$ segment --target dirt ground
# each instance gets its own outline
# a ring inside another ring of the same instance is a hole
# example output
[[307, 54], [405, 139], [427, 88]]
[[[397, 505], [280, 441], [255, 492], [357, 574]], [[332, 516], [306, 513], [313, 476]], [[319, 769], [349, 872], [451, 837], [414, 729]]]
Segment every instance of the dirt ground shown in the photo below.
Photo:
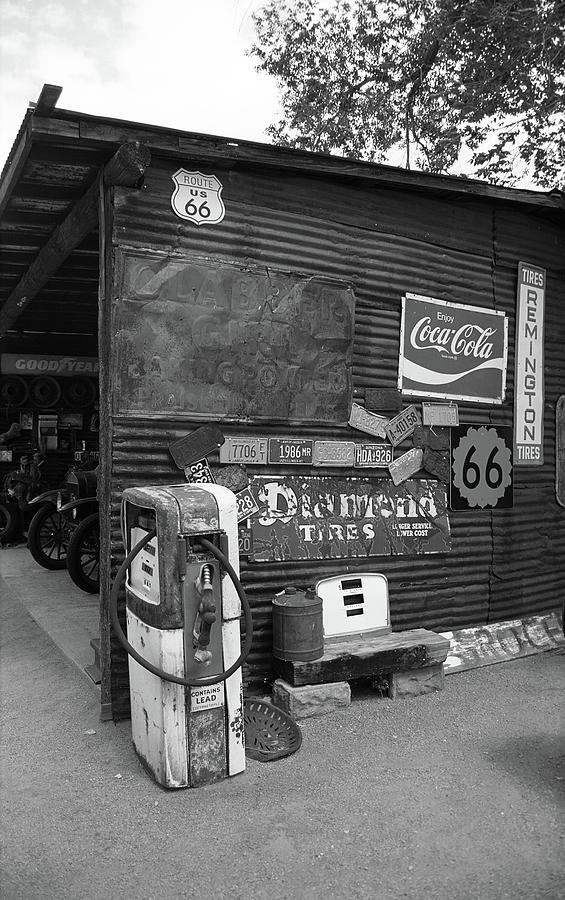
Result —
[[116, 896], [130, 900], [171, 900], [209, 897], [213, 900], [309, 900], [315, 898], [394, 900], [555, 900], [564, 896], [563, 869], [565, 764], [563, 760], [565, 653], [557, 651], [448, 676], [444, 692], [403, 700], [384, 699], [364, 688], [354, 691], [352, 706], [323, 717], [302, 721], [303, 745], [296, 755], [267, 764], [249, 759], [245, 773], [210, 787], [166, 792], [151, 781], [141, 767], [132, 748], [128, 723], [99, 722], [99, 690], [50, 640], [0, 579], [2, 635], [1, 670], [2, 726], [1, 730], [2, 900], [103, 900]]

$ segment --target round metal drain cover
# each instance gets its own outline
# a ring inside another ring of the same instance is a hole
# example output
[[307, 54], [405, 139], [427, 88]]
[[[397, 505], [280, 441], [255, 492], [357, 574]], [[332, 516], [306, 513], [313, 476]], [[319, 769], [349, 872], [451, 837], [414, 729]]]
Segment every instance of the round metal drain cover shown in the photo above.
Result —
[[246, 699], [244, 703], [245, 749], [246, 755], [254, 759], [265, 762], [279, 759], [294, 753], [300, 748], [302, 741], [302, 733], [296, 722], [286, 713], [277, 707], [265, 701]]

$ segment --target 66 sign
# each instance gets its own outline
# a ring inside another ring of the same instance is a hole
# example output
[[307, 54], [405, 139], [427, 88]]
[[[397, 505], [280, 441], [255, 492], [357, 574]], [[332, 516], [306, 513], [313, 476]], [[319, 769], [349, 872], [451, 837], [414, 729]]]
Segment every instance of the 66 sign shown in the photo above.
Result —
[[475, 508], [487, 509], [512, 507], [513, 503], [512, 453], [513, 441], [513, 428], [508, 426], [475, 426], [467, 424], [451, 429], [451, 474], [449, 503], [452, 510]]

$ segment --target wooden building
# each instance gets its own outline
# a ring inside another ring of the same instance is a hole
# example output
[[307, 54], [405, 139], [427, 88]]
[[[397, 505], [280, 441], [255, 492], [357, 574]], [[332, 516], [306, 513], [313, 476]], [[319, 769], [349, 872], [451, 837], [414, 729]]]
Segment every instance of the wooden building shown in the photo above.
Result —
[[[213, 471], [243, 463], [250, 478], [250, 516], [242, 521], [242, 578], [255, 612], [255, 640], [244, 674], [248, 691], [263, 690], [271, 674], [271, 600], [287, 585], [303, 587], [331, 574], [377, 571], [388, 577], [392, 628], [452, 629], [546, 613], [562, 606], [565, 539], [562, 396], [565, 391], [565, 195], [508, 189], [464, 178], [431, 175], [318, 154], [104, 118], [56, 108], [60, 89], [47, 85], [27, 112], [0, 180], [0, 327], [3, 379], [19, 358], [24, 382], [38, 376], [33, 359], [99, 360], [99, 431], [77, 435], [79, 440], [100, 442], [102, 714], [128, 715], [127, 661], [111, 633], [108, 612], [109, 585], [123, 555], [119, 516], [121, 492], [128, 486], [183, 481], [168, 445], [206, 423], [218, 426], [226, 439], [221, 452], [207, 457]], [[408, 408], [406, 433], [385, 426]]]

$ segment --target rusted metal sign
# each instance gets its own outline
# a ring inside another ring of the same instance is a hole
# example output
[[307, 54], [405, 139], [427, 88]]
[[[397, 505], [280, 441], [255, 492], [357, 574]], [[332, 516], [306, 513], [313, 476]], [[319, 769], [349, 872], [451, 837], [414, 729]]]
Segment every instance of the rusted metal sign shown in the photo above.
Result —
[[210, 419], [228, 418], [316, 422], [345, 425], [349, 415], [352, 386], [352, 363], [355, 297], [347, 285], [278, 272], [270, 268], [254, 269], [187, 256], [164, 256], [130, 249], [120, 252], [121, 279], [115, 309], [115, 372], [114, 399], [116, 411], [206, 416]]
[[458, 404], [448, 403], [450, 404], [422, 402], [422, 420], [424, 426], [438, 426], [453, 427], [459, 424]]
[[424, 480], [408, 481], [396, 487], [388, 480], [298, 476], [258, 476], [251, 477], [250, 491], [259, 509], [250, 516], [253, 544], [252, 561], [265, 561], [338, 558], [409, 554], [443, 553], [452, 549], [447, 511], [446, 487], [438, 482]]
[[352, 403], [351, 411], [348, 424], [353, 428], [378, 437], [386, 438], [385, 426], [389, 421], [387, 417], [376, 414], [362, 407], [356, 403]]
[[236, 493], [248, 486], [249, 482], [249, 477], [244, 467], [237, 465], [229, 465], [220, 467], [213, 467], [211, 470], [214, 481], [218, 484], [226, 487]]
[[207, 425], [199, 428], [169, 445], [169, 451], [176, 465], [182, 469], [205, 458], [210, 453], [216, 451], [223, 444], [225, 439], [221, 430], [215, 426]]
[[369, 410], [390, 410], [399, 411], [402, 407], [402, 397], [400, 393], [397, 389], [379, 389], [367, 388], [365, 391], [365, 407]]
[[353, 467], [355, 460], [355, 443], [346, 441], [327, 441], [321, 440], [314, 443], [313, 462], [313, 466], [326, 466]]
[[409, 436], [421, 422], [420, 415], [415, 406], [411, 405], [405, 409], [399, 414], [388, 422], [385, 429], [388, 438], [393, 446], [396, 446]]

